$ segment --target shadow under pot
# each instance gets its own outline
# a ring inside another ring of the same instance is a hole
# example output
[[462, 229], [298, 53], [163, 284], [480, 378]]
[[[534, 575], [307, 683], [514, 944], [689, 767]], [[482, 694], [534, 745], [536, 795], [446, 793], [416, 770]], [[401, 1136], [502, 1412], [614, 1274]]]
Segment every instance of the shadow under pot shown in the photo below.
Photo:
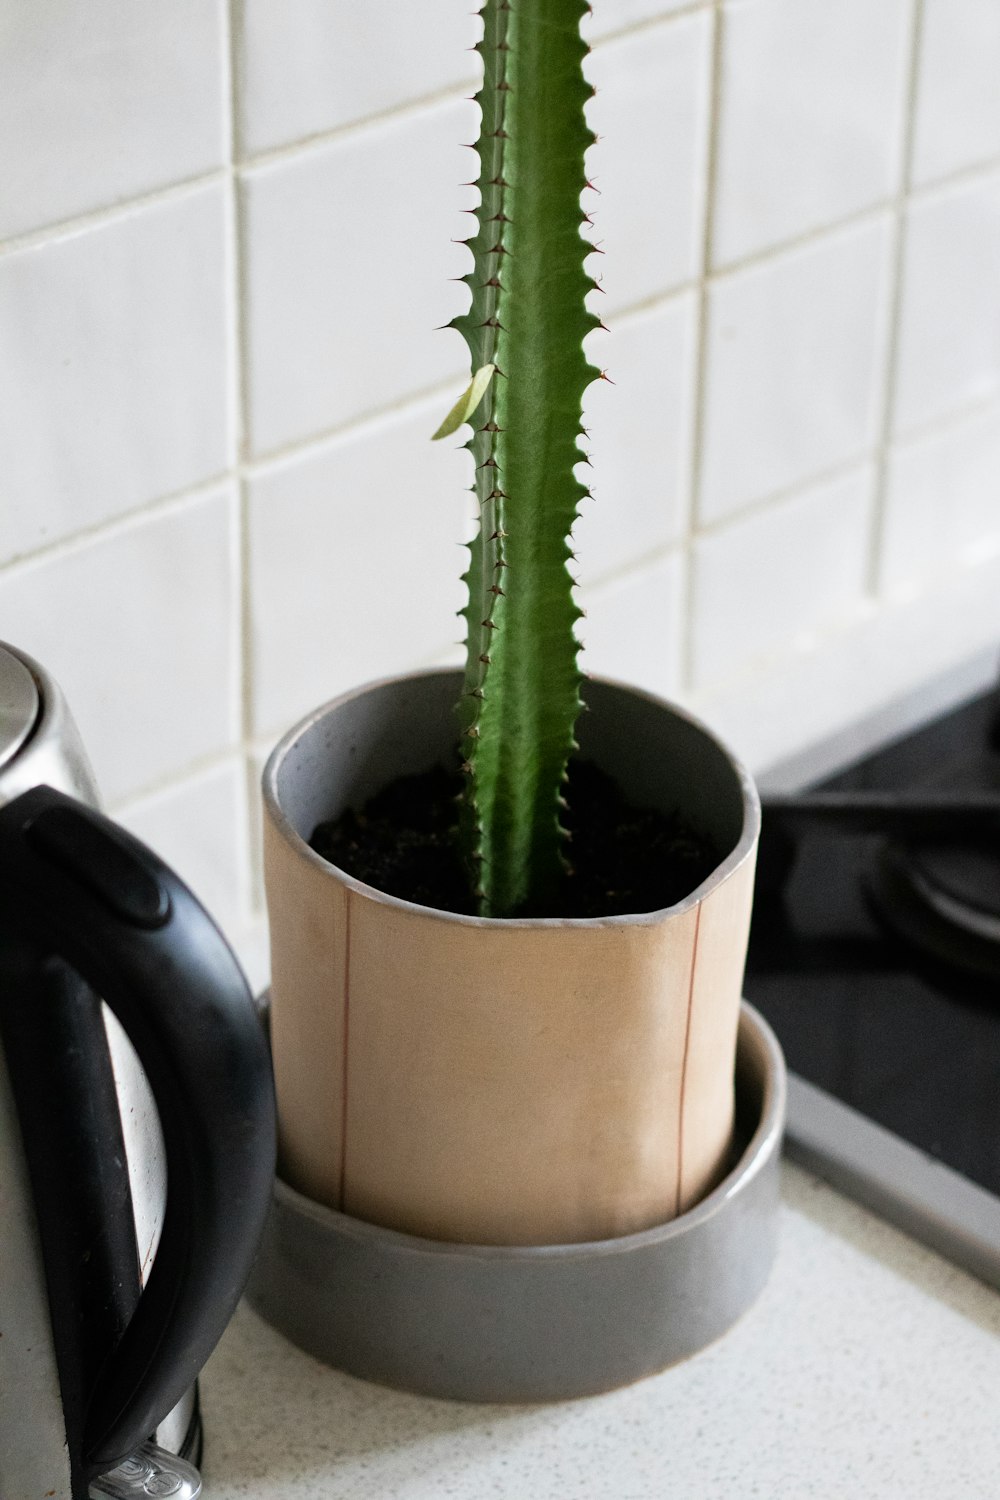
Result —
[[[344, 695], [311, 715], [281, 740], [264, 770], [265, 872], [272, 951], [271, 1031], [278, 1103], [281, 1180], [252, 1295], [260, 1309], [302, 1342], [282, 1289], [296, 1252], [289, 1203], [303, 1209], [302, 1234], [327, 1224], [334, 1278], [348, 1269], [334, 1242], [359, 1223], [399, 1244], [483, 1247], [619, 1247], [659, 1226], [681, 1223], [710, 1196], [728, 1204], [744, 1177], [755, 1201], [754, 1230], [722, 1235], [736, 1261], [721, 1274], [742, 1288], [726, 1294], [722, 1325], [701, 1321], [713, 1338], [756, 1296], [771, 1261], [782, 1102], [779, 1052], [754, 1019], [745, 1017], [742, 1043], [758, 1061], [734, 1149], [736, 1050], [759, 818], [758, 797], [747, 772], [702, 725], [652, 695], [601, 680], [588, 682], [579, 753], [612, 776], [631, 805], [682, 815], [721, 852], [716, 867], [689, 896], [662, 910], [607, 918], [486, 919], [421, 906], [381, 893], [319, 857], [308, 845], [316, 825], [362, 804], [397, 778], [454, 762], [454, 704], [462, 686], [459, 672], [439, 671], [386, 680]], [[429, 1380], [321, 1339], [310, 1347], [335, 1364], [392, 1384], [474, 1399], [535, 1399], [516, 1379], [482, 1387], [444, 1368]], [[573, 1374], [538, 1394], [569, 1395], [629, 1380], [698, 1347], [700, 1334], [643, 1355], [643, 1367]], [[670, 1298], [656, 1271], [649, 1298]], [[349, 1276], [338, 1295], [352, 1296]]]

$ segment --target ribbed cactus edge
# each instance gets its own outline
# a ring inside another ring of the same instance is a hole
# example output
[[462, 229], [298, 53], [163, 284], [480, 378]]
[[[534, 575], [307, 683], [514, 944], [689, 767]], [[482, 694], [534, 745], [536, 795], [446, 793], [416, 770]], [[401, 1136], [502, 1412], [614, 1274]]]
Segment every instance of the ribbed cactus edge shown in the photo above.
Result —
[[586, 0], [484, 0], [481, 86], [477, 230], [468, 242], [475, 263], [465, 279], [472, 293], [470, 310], [452, 322], [468, 343], [474, 372], [493, 364], [497, 370], [474, 417], [471, 441], [480, 521], [467, 572], [467, 663], [459, 712], [465, 788], [459, 830], [482, 916], [503, 916], [544, 903], [565, 869], [562, 795], [581, 702], [575, 623], [580, 616], [569, 571], [570, 532], [587, 489], [577, 478], [583, 393], [599, 372], [583, 355], [583, 338], [600, 321], [585, 305], [595, 283], [583, 264], [593, 248], [582, 238], [585, 152], [594, 139], [583, 110], [592, 92], [581, 71], [587, 48], [579, 33]]

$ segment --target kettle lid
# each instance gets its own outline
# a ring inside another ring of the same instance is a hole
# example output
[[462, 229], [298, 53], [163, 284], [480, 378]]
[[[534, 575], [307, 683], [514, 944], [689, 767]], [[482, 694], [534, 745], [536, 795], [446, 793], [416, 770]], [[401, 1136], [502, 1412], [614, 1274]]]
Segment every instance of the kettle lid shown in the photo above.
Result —
[[12, 760], [32, 733], [39, 716], [41, 705], [40, 695], [32, 674], [20, 659], [0, 645], [0, 768]]

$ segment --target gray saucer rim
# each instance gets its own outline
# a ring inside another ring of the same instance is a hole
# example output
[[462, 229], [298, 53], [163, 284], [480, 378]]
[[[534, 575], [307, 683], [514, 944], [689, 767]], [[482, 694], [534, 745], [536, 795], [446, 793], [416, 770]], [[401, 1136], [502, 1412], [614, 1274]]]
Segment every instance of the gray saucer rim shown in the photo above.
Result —
[[592, 1241], [537, 1245], [496, 1245], [434, 1240], [356, 1218], [306, 1197], [276, 1175], [274, 1193], [275, 1205], [306, 1219], [340, 1237], [349, 1236], [359, 1242], [376, 1242], [381, 1246], [416, 1256], [482, 1261], [571, 1260], [625, 1255], [690, 1233], [718, 1215], [761, 1173], [781, 1146], [786, 1112], [787, 1078], [783, 1054], [773, 1030], [757, 1010], [745, 1000], [741, 1002], [737, 1049], [737, 1071], [748, 1070], [764, 1080], [759, 1120], [741, 1156], [718, 1185], [695, 1206], [671, 1220], [625, 1235]]

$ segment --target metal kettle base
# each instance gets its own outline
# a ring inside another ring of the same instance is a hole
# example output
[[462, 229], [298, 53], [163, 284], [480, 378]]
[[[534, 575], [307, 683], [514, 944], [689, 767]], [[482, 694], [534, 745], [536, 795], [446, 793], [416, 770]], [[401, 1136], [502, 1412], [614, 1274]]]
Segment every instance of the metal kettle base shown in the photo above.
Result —
[[260, 1252], [248, 1289], [249, 1301], [262, 1316], [306, 1352], [352, 1375], [429, 1396], [481, 1402], [535, 1402], [584, 1396], [630, 1383], [697, 1352], [725, 1332], [751, 1306], [767, 1280], [776, 1249], [781, 1139], [785, 1112], [785, 1070], [780, 1048], [766, 1023], [744, 1003], [737, 1048], [737, 1123], [733, 1165], [721, 1184], [694, 1208], [666, 1224], [612, 1240], [536, 1247], [483, 1246], [432, 1241], [360, 1221], [308, 1200], [279, 1179]]

